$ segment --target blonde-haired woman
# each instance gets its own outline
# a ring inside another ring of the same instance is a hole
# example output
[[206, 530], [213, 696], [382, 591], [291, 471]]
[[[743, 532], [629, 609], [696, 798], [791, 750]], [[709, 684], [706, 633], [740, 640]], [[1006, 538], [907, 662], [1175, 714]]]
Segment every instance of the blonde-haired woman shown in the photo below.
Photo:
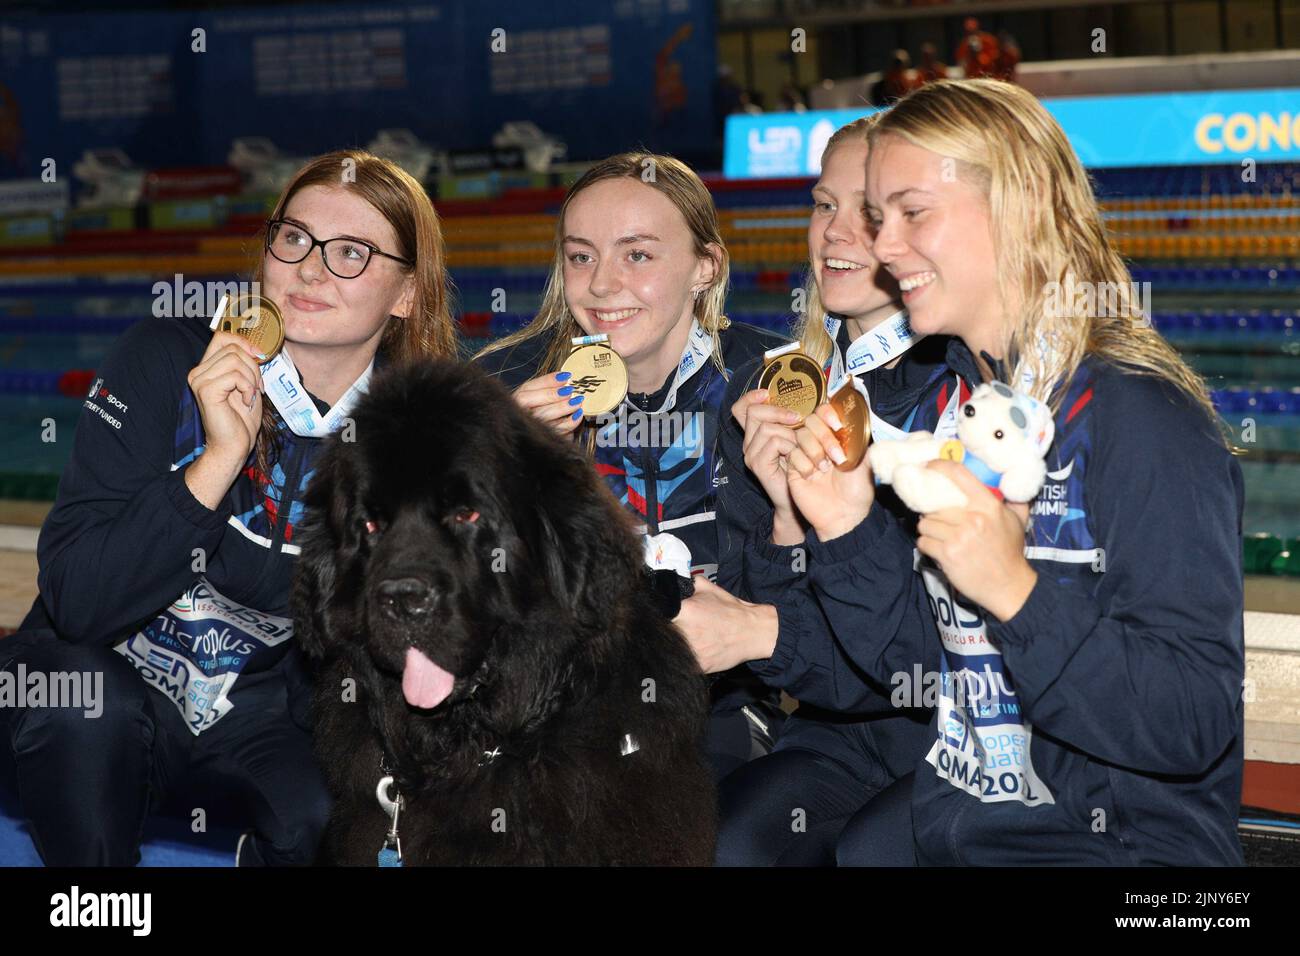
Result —
[[[757, 328], [730, 323], [723, 314], [730, 265], [711, 195], [691, 168], [669, 156], [629, 151], [595, 163], [569, 190], [558, 214], [554, 257], [541, 309], [530, 325], [482, 350], [475, 359], [514, 389], [516, 400], [543, 421], [586, 446], [612, 492], [643, 527], [650, 556], [679, 554], [682, 571], [688, 563], [698, 602], [719, 590], [710, 580], [718, 567], [715, 520], [717, 440], [729, 372], [781, 341]], [[775, 694], [742, 668], [735, 668], [712, 683], [712, 716], [706, 745], [717, 777], [770, 749], [782, 719]], [[603, 334], [627, 365], [629, 395], [618, 409], [606, 415], [583, 415], [582, 396], [559, 370], [576, 337]], [[672, 613], [679, 595], [667, 600]]]
[[20, 632], [0, 643], [0, 667], [103, 675], [99, 714], [68, 707], [5, 710], [0, 722], [15, 758], [22, 802], [38, 850], [48, 865], [131, 865], [138, 861], [142, 827], [149, 812], [193, 772], [245, 804], [253, 826], [233, 849], [238, 865], [309, 865], [328, 814], [328, 797], [310, 748], [306, 695], [289, 615], [294, 530], [322, 437], [338, 428], [376, 370], [411, 358], [455, 356], [441, 236], [436, 214], [421, 185], [391, 162], [350, 149], [320, 156], [303, 167], [285, 188], [267, 224], [254, 279], [285, 316], [284, 350], [267, 362], [238, 334], [210, 331], [208, 317], [146, 318], [125, 333], [101, 365], [38, 548], [40, 593]]
[[[921, 517], [915, 546], [925, 558], [907, 586], [924, 590], [939, 632], [934, 739], [906, 794], [865, 810], [841, 836], [840, 862], [872, 862], [876, 843], [914, 824], [916, 857], [923, 863], [1240, 864], [1236, 827], [1242, 772], [1243, 595], [1241, 557], [1242, 478], [1201, 382], [1153, 329], [1108, 238], [1088, 178], [1058, 124], [1028, 91], [997, 81], [938, 81], [902, 100], [872, 131], [866, 193], [876, 256], [899, 281], [917, 332], [953, 335], [980, 365], [983, 380], [999, 378], [1050, 405], [1056, 417], [1046, 483], [1031, 507], [1005, 505], [955, 462], [931, 463], [963, 488], [970, 504]], [[801, 431], [788, 474], [790, 494], [816, 532], [810, 560], [812, 588], [845, 650], [880, 681], [906, 674], [926, 653], [880, 627], [880, 589], [899, 586], [893, 567], [911, 565], [912, 542], [884, 536], [874, 503], [869, 464], [848, 474], [824, 469], [835, 416], [823, 410]]]

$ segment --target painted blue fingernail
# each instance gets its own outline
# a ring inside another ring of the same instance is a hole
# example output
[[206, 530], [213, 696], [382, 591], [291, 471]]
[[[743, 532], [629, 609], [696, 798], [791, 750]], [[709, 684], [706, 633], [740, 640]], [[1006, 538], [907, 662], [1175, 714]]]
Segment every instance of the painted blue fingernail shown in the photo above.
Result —
[[586, 396], [580, 395], [574, 397], [569, 400], [569, 406], [575, 406], [581, 404], [584, 400]]
[[573, 386], [565, 386], [558, 389], [558, 395], [562, 397], [572, 394], [573, 390]]
[[567, 380], [572, 377], [572, 372], [567, 371], [563, 371], [556, 374], [557, 381], [563, 382]]
[[582, 418], [583, 414], [582, 409], [573, 414], [572, 419], [576, 421]]

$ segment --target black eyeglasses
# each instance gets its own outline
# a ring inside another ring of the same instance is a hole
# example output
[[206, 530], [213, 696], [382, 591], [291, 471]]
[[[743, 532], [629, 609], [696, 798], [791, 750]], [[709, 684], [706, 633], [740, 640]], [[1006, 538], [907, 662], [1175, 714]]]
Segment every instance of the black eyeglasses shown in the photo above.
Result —
[[340, 278], [350, 279], [362, 275], [373, 255], [389, 258], [410, 267], [414, 265], [413, 261], [383, 252], [368, 243], [350, 238], [338, 237], [322, 241], [315, 238], [300, 225], [284, 219], [269, 221], [266, 242], [266, 249], [278, 260], [290, 264], [301, 262], [317, 247], [321, 248], [324, 262], [329, 271]]

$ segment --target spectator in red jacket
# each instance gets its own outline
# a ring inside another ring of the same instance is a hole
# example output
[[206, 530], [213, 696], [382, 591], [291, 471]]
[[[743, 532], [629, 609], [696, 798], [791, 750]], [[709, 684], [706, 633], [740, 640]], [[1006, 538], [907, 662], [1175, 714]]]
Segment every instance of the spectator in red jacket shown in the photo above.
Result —
[[981, 30], [977, 18], [969, 17], [964, 21], [965, 35], [958, 45], [954, 54], [955, 64], [963, 68], [966, 78], [993, 77], [1000, 75], [998, 71], [1000, 53], [998, 39], [990, 33]]
[[998, 78], [1011, 82], [1015, 82], [1017, 67], [1022, 58], [1022, 53], [1015, 38], [1006, 30], [1000, 30], [998, 34], [998, 45], [999, 53], [996, 68], [996, 74]]
[[914, 82], [914, 75], [910, 68], [910, 57], [905, 49], [894, 50], [891, 61], [879, 80], [871, 87], [870, 98], [873, 105], [883, 107], [891, 105], [912, 90]]
[[933, 43], [925, 42], [920, 49], [920, 58], [915, 77], [914, 88], [918, 88], [927, 83], [947, 77], [947, 69], [945, 64], [938, 60], [936, 48]]

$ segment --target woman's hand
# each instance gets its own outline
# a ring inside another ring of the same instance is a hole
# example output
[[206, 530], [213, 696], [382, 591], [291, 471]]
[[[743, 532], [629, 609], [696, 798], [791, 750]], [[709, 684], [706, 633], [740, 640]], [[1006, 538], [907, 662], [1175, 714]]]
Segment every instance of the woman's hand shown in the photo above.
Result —
[[702, 671], [707, 674], [720, 673], [746, 661], [767, 659], [774, 652], [777, 638], [778, 620], [775, 608], [769, 605], [756, 605], [741, 600], [700, 575], [694, 578], [695, 594], [682, 601], [680, 612], [674, 621], [694, 653]]
[[1024, 556], [1025, 534], [1029, 511], [1029, 505], [1000, 502], [964, 465], [939, 459], [926, 465], [951, 479], [969, 499], [966, 507], [945, 509], [922, 517], [918, 525], [918, 550], [936, 561], [954, 589], [1003, 622], [1017, 614], [1033, 590], [1038, 576]]
[[789, 455], [788, 486], [795, 506], [816, 531], [820, 540], [827, 541], [852, 531], [869, 513], [874, 502], [874, 483], [868, 456], [864, 455], [858, 466], [849, 471], [842, 471], [835, 466], [845, 461], [845, 454], [834, 432], [843, 426], [831, 405], [823, 404], [806, 419], [804, 427], [796, 432], [797, 446]]
[[760, 484], [774, 508], [773, 525], [773, 542], [780, 545], [793, 545], [802, 542], [805, 536], [804, 526], [796, 511], [790, 495], [786, 476], [787, 456], [797, 445], [794, 426], [802, 420], [798, 412], [768, 404], [770, 397], [766, 388], [746, 392], [732, 407], [732, 414], [744, 432], [744, 463]]
[[199, 362], [188, 374], [187, 380], [199, 410], [204, 432], [205, 448], [203, 453], [185, 469], [184, 481], [197, 500], [210, 510], [217, 510], [243, 466], [255, 444], [262, 420], [262, 382], [257, 352], [247, 340], [234, 333], [217, 331]]
[[553, 429], [562, 436], [568, 436], [577, 428], [583, 418], [581, 406], [584, 396], [574, 395], [572, 386], [565, 384], [573, 373], [559, 372], [530, 379], [518, 387], [513, 394], [516, 402], [536, 418]]
[[219, 331], [214, 333], [199, 363], [188, 373], [187, 380], [200, 412], [206, 447], [202, 457], [239, 468], [245, 462], [256, 441], [262, 418], [262, 382], [257, 351], [248, 340], [234, 333]]

